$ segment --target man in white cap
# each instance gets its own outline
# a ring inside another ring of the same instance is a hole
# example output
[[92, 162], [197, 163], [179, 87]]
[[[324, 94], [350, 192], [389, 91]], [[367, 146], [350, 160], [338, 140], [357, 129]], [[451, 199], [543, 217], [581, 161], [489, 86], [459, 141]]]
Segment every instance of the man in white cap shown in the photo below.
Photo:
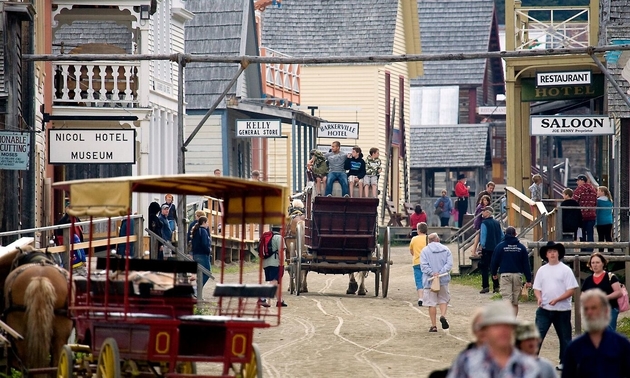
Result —
[[537, 361], [532, 357], [522, 353], [514, 347], [513, 342], [515, 329], [518, 324], [511, 305], [505, 301], [491, 302], [484, 308], [479, 325], [484, 333], [485, 345], [481, 347], [472, 349], [460, 355], [457, 359], [449, 372], [448, 378], [472, 377], [479, 378], [501, 377], [528, 378], [555, 378], [555, 372], [551, 371], [551, 375], [545, 375]]
[[609, 326], [611, 309], [608, 298], [604, 292], [598, 289], [593, 289], [581, 293], [581, 311], [586, 333], [575, 338], [567, 348], [565, 356], [562, 377], [567, 378], [579, 378], [586, 377], [591, 378], [630, 377], [630, 341], [625, 337], [610, 329]]
[[534, 322], [521, 322], [516, 329], [516, 348], [520, 350], [523, 353], [534, 357], [538, 362], [545, 376], [555, 376], [553, 365], [548, 360], [538, 356], [540, 344], [540, 335]]

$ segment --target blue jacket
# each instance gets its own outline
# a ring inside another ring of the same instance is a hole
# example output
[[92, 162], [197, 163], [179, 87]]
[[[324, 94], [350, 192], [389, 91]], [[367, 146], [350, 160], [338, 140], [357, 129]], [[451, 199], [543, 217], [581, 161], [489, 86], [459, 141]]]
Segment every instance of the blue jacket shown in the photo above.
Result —
[[612, 211], [613, 203], [607, 197], [603, 196], [597, 199], [597, 205], [598, 209], [596, 209], [596, 225], [608, 225], [613, 224], [613, 218]]
[[441, 203], [442, 205], [442, 213], [440, 214], [440, 218], [450, 218], [453, 207], [450, 197], [441, 197], [436, 200], [436, 201], [434, 205], [434, 208], [439, 208]]
[[[121, 237], [127, 236], [127, 219], [125, 219], [121, 222], [119, 234], [118, 236]], [[122, 243], [117, 245], [117, 254], [121, 256], [125, 256], [126, 250], [126, 243]], [[129, 248], [129, 256], [134, 257], [134, 243], [130, 241]], [[134, 219], [130, 219], [130, 230], [131, 230], [129, 235], [133, 235], [135, 230]]]
[[491, 217], [486, 218], [482, 221], [480, 233], [480, 244], [483, 250], [488, 250], [493, 251], [503, 238], [503, 233], [500, 225], [498, 221]]
[[162, 223], [161, 228], [161, 237], [167, 241], [170, 242], [172, 239], [172, 231], [169, 225], [168, 219], [164, 216], [161, 213], [158, 217], [159, 221]]
[[[420, 259], [420, 267], [423, 274], [423, 288], [430, 288], [431, 283], [428, 279], [435, 273], [441, 274], [450, 272], [453, 265], [453, 260], [452, 253], [449, 248], [438, 242], [430, 242], [429, 245], [422, 249]], [[439, 278], [441, 286], [451, 281], [450, 274]]]
[[608, 329], [606, 329], [603, 334], [599, 347], [595, 348], [587, 333], [577, 336], [567, 347], [563, 361], [563, 365], [562, 378], [591, 378], [626, 377], [630, 376], [630, 343], [626, 337]]
[[520, 273], [524, 274], [526, 278], [526, 282], [532, 282], [532, 276], [527, 249], [515, 236], [505, 235], [504, 240], [495, 247], [491, 262], [491, 273], [494, 277], [497, 273]]
[[207, 229], [203, 227], [198, 227], [194, 233], [192, 239], [192, 254], [195, 255], [197, 254], [202, 255], [210, 255], [211, 240]]

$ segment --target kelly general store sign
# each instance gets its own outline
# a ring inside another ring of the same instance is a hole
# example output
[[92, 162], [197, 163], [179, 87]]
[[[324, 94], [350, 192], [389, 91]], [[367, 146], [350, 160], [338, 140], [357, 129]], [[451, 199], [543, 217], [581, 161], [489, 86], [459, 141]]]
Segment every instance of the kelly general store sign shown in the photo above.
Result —
[[594, 135], [610, 135], [614, 134], [614, 124], [610, 118], [603, 116], [530, 116], [530, 135], [535, 136], [558, 136], [585, 135], [589, 136]]
[[132, 164], [136, 162], [135, 146], [136, 136], [135, 130], [131, 129], [49, 129], [48, 152], [50, 164]]
[[318, 128], [317, 137], [320, 138], [350, 139], [358, 139], [359, 124], [358, 122], [350, 123], [344, 123], [322, 122]]
[[265, 119], [262, 120], [249, 119], [245, 120], [236, 120], [236, 137], [248, 137], [277, 138], [282, 136], [281, 131], [281, 119], [271, 119], [273, 120]]

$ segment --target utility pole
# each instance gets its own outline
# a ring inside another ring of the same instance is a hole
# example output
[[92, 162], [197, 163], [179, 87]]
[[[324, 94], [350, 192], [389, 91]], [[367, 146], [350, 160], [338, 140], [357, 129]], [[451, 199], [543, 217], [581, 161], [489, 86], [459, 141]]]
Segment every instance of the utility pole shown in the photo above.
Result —
[[[178, 120], [177, 124], [178, 160], [178, 174], [185, 174], [185, 156], [186, 148], [184, 145], [184, 70], [186, 64], [185, 55], [180, 53], [177, 57], [178, 67]], [[180, 255], [185, 253], [184, 249], [187, 244], [187, 225], [184, 221], [186, 214], [186, 195], [182, 195], [178, 196], [177, 211], [177, 215], [182, 227], [178, 227], [178, 243], [177, 248]]]

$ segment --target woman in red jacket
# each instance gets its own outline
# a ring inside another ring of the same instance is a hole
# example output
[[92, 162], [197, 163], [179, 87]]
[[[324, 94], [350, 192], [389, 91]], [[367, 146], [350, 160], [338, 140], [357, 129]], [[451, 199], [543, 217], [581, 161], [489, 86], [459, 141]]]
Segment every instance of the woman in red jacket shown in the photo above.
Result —
[[463, 222], [464, 216], [468, 210], [469, 188], [466, 184], [466, 178], [465, 174], [458, 174], [458, 181], [455, 186], [455, 195], [458, 199], [457, 198], [458, 221], [458, 227], [463, 227]]
[[410, 217], [411, 235], [412, 237], [417, 236], [417, 225], [421, 222], [427, 222], [427, 215], [422, 209], [420, 203], [415, 206], [414, 212]]

